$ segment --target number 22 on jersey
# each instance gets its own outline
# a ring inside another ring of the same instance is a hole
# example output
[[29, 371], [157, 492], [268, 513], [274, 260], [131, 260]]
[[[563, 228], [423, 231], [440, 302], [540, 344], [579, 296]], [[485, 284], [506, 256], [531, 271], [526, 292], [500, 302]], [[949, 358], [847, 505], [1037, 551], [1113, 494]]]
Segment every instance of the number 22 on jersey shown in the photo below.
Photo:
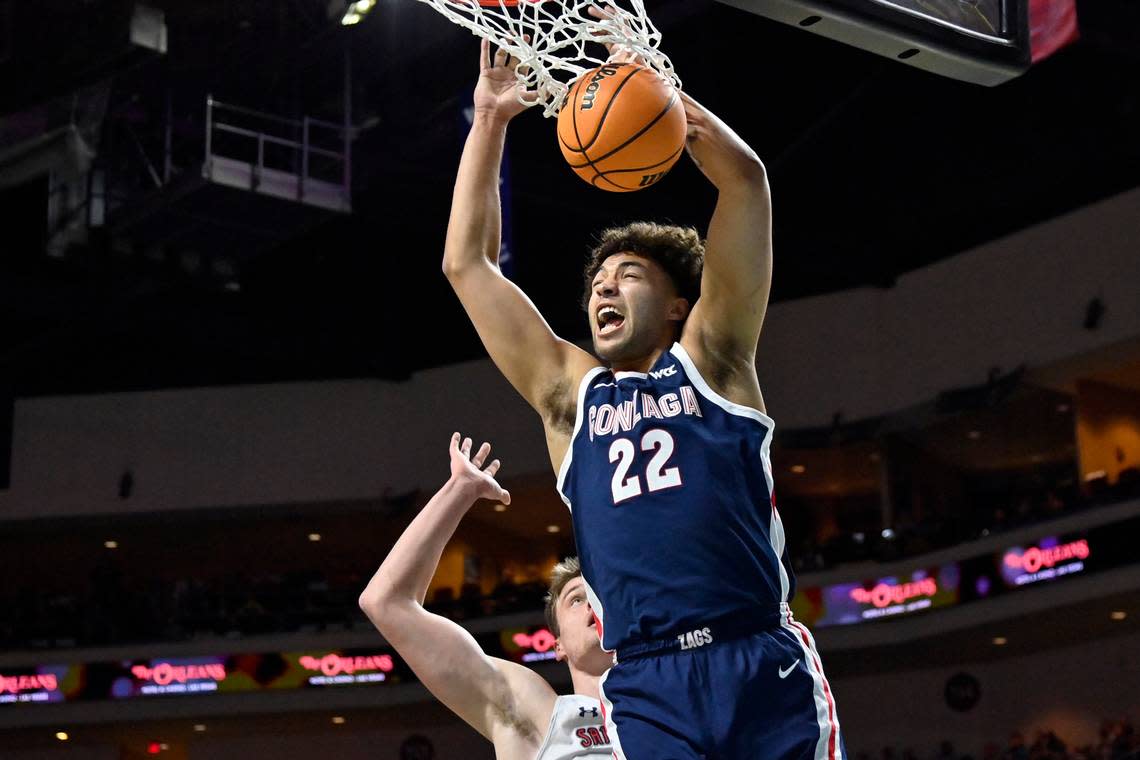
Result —
[[[640, 438], [640, 449], [644, 452], [654, 452], [646, 467], [644, 475], [645, 485], [650, 493], [681, 486], [683, 482], [678, 467], [669, 467], [669, 461], [674, 451], [674, 439], [666, 430], [652, 429], [645, 432]], [[642, 477], [637, 473], [629, 474], [636, 455], [635, 443], [630, 438], [616, 438], [609, 447], [609, 461], [616, 466], [611, 482], [613, 502], [616, 505], [643, 494]]]

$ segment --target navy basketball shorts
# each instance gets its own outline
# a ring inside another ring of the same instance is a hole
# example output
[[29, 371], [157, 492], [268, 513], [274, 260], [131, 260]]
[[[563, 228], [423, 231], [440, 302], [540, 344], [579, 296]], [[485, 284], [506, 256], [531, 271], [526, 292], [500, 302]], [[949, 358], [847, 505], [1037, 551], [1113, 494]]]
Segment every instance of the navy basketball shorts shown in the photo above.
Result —
[[696, 631], [671, 650], [624, 658], [620, 649], [617, 662], [601, 679], [601, 699], [616, 759], [626, 760], [846, 760], [835, 701], [810, 632], [798, 622], [786, 621], [781, 626], [727, 640], [718, 640], [715, 633]]

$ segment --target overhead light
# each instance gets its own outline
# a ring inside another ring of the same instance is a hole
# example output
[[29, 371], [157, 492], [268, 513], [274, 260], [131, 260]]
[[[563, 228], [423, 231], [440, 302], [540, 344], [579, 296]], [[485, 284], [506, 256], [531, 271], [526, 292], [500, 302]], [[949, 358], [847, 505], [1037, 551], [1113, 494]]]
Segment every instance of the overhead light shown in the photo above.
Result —
[[[339, 6], [345, 9], [341, 18], [341, 25], [348, 26], [358, 24], [376, 5], [376, 0], [356, 0], [356, 2], [349, 2]], [[337, 4], [336, 0], [330, 4], [330, 12]]]
[[347, 720], [342, 716], [334, 716], [331, 720], [332, 724], [340, 725], [344, 724]]
[[193, 730], [196, 732], [205, 732], [207, 729], [207, 725], [198, 723], [193, 726]]
[[1091, 471], [1085, 475], [1086, 482], [1106, 478], [1107, 474], [1105, 470], [1094, 470], [1096, 471]]
[[1127, 613], [1122, 610], [1117, 610], [1110, 613], [1110, 618], [1115, 621], [1119, 621], [1123, 620], [1127, 617]]
[[312, 542], [319, 542], [322, 538], [320, 533], [313, 532], [308, 534], [308, 540]]
[[496, 503], [493, 508], [495, 512], [503, 512], [507, 510], [507, 505], [500, 503]]
[[63, 731], [59, 731], [55, 733], [55, 738], [60, 741], [69, 741], [69, 734]]
[[1008, 641], [1006, 637], [999, 636], [993, 638], [992, 643], [996, 646], [1002, 646], [1006, 645]]
[[1063, 414], [1068, 412], [1071, 408], [1068, 403], [1059, 403], [1056, 407], [1056, 411]]
[[118, 543], [114, 540], [106, 540], [104, 543], [105, 548], [113, 550], [118, 548]]
[[164, 742], [159, 745], [161, 751], [165, 751], [169, 750], [169, 744]]
[[801, 464], [797, 464], [790, 467], [791, 472], [797, 474], [801, 474], [806, 472], [806, 467]]
[[981, 436], [981, 432], [977, 430], [972, 430], [968, 432], [967, 437], [972, 440], [978, 440]]
[[546, 527], [547, 532], [552, 534], [557, 533], [561, 530], [559, 526], [554, 524], [551, 524]]
[[886, 528], [881, 531], [881, 537], [886, 540], [891, 540], [895, 538], [896, 534], [891, 528]]

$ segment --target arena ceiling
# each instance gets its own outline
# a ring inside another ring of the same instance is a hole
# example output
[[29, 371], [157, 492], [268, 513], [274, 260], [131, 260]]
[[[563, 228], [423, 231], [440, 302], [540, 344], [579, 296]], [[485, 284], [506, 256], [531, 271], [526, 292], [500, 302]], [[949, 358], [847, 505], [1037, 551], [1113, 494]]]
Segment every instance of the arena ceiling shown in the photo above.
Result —
[[[168, 102], [188, 141], [197, 133], [206, 95], [279, 114], [342, 118], [343, 49], [351, 36], [352, 122], [361, 129], [353, 147], [353, 214], [306, 217], [284, 241], [238, 255], [224, 283], [142, 255], [117, 255], [100, 236], [51, 258], [41, 239], [46, 187], [27, 183], [0, 191], [0, 216], [7, 231], [0, 249], [0, 366], [20, 396], [364, 376], [403, 381], [419, 369], [484, 355], [439, 270], [450, 192], [463, 135], [459, 113], [475, 77], [477, 41], [413, 0], [383, 0], [361, 25], [346, 31], [329, 18], [326, 0], [160, 1], [170, 35], [166, 56], [128, 56], [73, 37], [87, 14], [122, 5], [122, 0], [49, 1], [35, 15], [9, 0], [0, 6], [0, 105], [0, 140], [33, 121], [47, 99], [67, 100], [78, 88], [107, 83], [108, 114], [136, 113], [139, 131]], [[1140, 184], [1140, 10], [1124, 0], [1079, 2], [1083, 39], [1008, 84], [990, 89], [939, 78], [709, 0], [662, 0], [648, 5], [687, 89], [742, 133], [769, 166], [775, 200], [775, 301], [859, 286], [890, 287], [900, 274]], [[588, 336], [578, 304], [581, 259], [597, 229], [635, 217], [705, 226], [716, 198], [711, 188], [687, 161], [650, 191], [618, 196], [591, 189], [568, 172], [556, 147], [552, 123], [528, 112], [513, 125], [509, 142], [515, 277], [561, 334], [575, 340]], [[226, 195], [202, 213], [225, 219], [237, 205]], [[30, 53], [23, 39], [41, 40]]]

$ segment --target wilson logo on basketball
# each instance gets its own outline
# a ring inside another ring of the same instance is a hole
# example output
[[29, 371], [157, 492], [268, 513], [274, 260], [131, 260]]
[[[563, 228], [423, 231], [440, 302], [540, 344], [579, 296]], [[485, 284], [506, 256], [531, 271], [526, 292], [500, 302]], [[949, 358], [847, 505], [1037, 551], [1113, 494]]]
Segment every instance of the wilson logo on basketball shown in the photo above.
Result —
[[580, 110], [588, 110], [593, 107], [596, 93], [605, 79], [617, 73], [619, 67], [613, 66], [601, 66], [591, 79], [585, 89], [580, 106]]

